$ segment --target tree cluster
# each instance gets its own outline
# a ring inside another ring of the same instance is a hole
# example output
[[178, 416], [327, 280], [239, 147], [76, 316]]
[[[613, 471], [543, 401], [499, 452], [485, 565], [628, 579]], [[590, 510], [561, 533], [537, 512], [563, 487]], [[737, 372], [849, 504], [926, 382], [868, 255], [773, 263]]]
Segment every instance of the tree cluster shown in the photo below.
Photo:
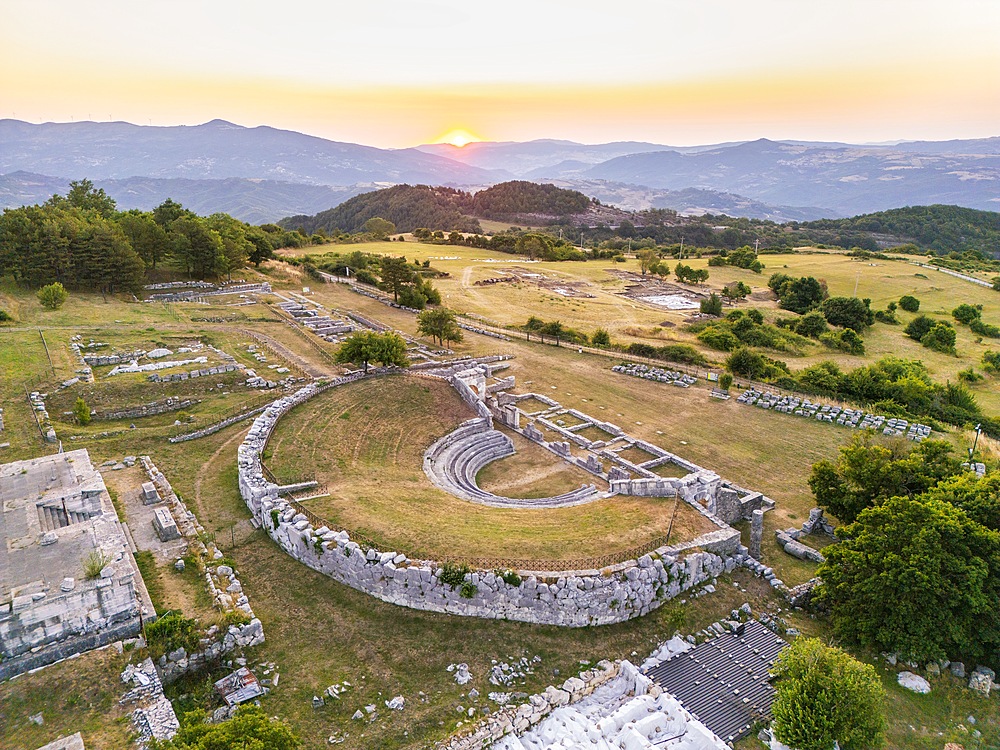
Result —
[[826, 562], [818, 569], [822, 581], [818, 601], [831, 607], [834, 626], [839, 635], [872, 650], [898, 652], [904, 659], [922, 662], [944, 658], [978, 661], [994, 656], [1000, 642], [1000, 481], [995, 474], [980, 477], [962, 470], [948, 443], [930, 440], [915, 446], [859, 434], [841, 453], [836, 462], [822, 461], [814, 466], [810, 482], [818, 502], [848, 524], [837, 529], [838, 543], [825, 548]]
[[0, 216], [0, 276], [11, 275], [16, 281], [29, 286], [40, 286], [57, 282], [65, 286], [111, 293], [122, 291], [137, 293], [145, 282], [146, 269], [168, 261], [196, 278], [213, 278], [245, 266], [249, 262], [257, 265], [273, 255], [274, 248], [286, 245], [287, 235], [276, 226], [253, 227], [222, 213], [205, 218], [199, 217], [169, 199], [151, 212], [132, 211], [118, 212], [114, 200], [87, 180], [73, 182], [66, 196], [55, 195], [43, 205], [9, 209]]

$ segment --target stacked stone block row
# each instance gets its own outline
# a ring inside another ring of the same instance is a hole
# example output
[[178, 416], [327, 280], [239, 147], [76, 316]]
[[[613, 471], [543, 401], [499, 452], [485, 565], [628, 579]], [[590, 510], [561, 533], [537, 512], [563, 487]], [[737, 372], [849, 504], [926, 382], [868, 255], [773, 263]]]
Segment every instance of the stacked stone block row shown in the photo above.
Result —
[[509, 437], [491, 427], [485, 418], [475, 418], [464, 423], [455, 430], [434, 443], [425, 453], [423, 465], [425, 473], [432, 482], [446, 491], [471, 502], [498, 507], [562, 507], [589, 502], [599, 497], [595, 485], [585, 485], [568, 493], [552, 497], [527, 499], [503, 497], [480, 489], [476, 483], [476, 477], [479, 471], [489, 463], [514, 454], [515, 450]]

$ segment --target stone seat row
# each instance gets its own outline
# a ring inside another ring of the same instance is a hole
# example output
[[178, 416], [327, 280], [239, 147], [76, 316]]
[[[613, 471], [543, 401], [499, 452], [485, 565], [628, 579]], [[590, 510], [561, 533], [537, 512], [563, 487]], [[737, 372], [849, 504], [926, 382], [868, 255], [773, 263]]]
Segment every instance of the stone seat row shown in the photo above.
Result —
[[476, 477], [480, 470], [489, 463], [514, 454], [513, 444], [509, 437], [488, 427], [486, 420], [478, 419], [464, 423], [455, 431], [433, 445], [425, 454], [424, 467], [429, 478], [438, 486], [455, 495], [472, 502], [499, 507], [554, 507], [581, 503], [597, 498], [597, 489], [592, 485], [585, 485], [564, 495], [535, 499], [510, 498], [493, 494], [478, 487]]

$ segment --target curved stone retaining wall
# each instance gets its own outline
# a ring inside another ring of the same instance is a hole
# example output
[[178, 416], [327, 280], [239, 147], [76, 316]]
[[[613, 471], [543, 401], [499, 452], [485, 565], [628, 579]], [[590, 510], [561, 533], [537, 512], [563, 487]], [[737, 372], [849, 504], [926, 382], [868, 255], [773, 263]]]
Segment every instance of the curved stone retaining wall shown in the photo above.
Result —
[[685, 591], [735, 568], [745, 556], [738, 531], [714, 532], [699, 543], [699, 550], [685, 555], [674, 547], [663, 547], [640, 558], [599, 570], [579, 570], [543, 572], [520, 571], [517, 578], [486, 570], [466, 573], [463, 585], [452, 586], [442, 581], [443, 567], [434, 561], [412, 560], [400, 553], [361, 547], [346, 531], [314, 526], [309, 517], [278, 496], [277, 487], [263, 476], [260, 458], [270, 434], [283, 414], [325, 389], [360, 379], [360, 373], [320, 386], [310, 384], [291, 395], [278, 399], [256, 418], [238, 453], [240, 493], [255, 518], [282, 549], [304, 564], [344, 584], [391, 603], [416, 609], [460, 615], [577, 627], [615, 623], [643, 615]]

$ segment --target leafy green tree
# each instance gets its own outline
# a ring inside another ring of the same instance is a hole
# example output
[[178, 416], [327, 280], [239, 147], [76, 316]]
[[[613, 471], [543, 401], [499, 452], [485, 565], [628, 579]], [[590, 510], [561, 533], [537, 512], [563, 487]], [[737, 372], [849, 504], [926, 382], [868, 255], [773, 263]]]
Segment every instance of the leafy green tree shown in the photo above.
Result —
[[181, 215], [170, 222], [168, 229], [173, 254], [183, 265], [188, 275], [197, 278], [213, 278], [226, 271], [227, 263], [222, 238], [202, 219], [193, 215]]
[[46, 205], [54, 207], [72, 207], [95, 212], [105, 218], [111, 218], [116, 212], [116, 202], [101, 188], [95, 188], [89, 178], [77, 181], [72, 181], [66, 196], [53, 195], [49, 200]]
[[348, 337], [341, 345], [336, 356], [336, 360], [341, 363], [351, 363], [362, 366], [366, 375], [371, 362], [385, 366], [407, 367], [409, 363], [406, 353], [406, 343], [403, 338], [394, 332], [377, 333], [372, 331], [359, 331]]
[[132, 210], [118, 215], [118, 223], [132, 247], [143, 261], [146, 267], [155, 269], [159, 263], [166, 257], [170, 249], [170, 243], [166, 232], [161, 225], [155, 221], [152, 214], [136, 210]]
[[816, 307], [827, 297], [827, 291], [824, 283], [812, 277], [802, 277], [795, 279], [785, 274], [775, 273], [769, 278], [768, 285], [778, 298], [780, 308], [803, 314]]
[[809, 482], [817, 504], [845, 523], [854, 522], [863, 510], [898, 495], [914, 495], [924, 492], [942, 480], [961, 472], [960, 462], [953, 454], [951, 444], [936, 440], [926, 440], [917, 444], [902, 440], [885, 440], [867, 431], [853, 436], [851, 442], [841, 448], [836, 463], [825, 459], [814, 464]]
[[927, 492], [926, 496], [948, 502], [963, 510], [974, 521], [994, 531], [1000, 531], [1000, 473], [991, 472], [982, 477], [972, 472], [962, 472], [943, 480]]
[[651, 249], [644, 249], [637, 252], [637, 257], [640, 263], [640, 268], [642, 275], [646, 275], [659, 261], [659, 257], [655, 251]]
[[57, 309], [63, 305], [68, 297], [68, 293], [60, 282], [55, 282], [42, 287], [37, 293], [38, 300], [46, 309], [53, 310]]
[[795, 333], [812, 338], [817, 338], [822, 334], [828, 331], [829, 327], [823, 314], [817, 311], [813, 311], [806, 314], [795, 323]]
[[611, 340], [609, 332], [605, 329], [599, 328], [591, 335], [591, 342], [593, 346], [600, 348], [605, 348], [611, 346]]
[[514, 246], [514, 252], [518, 254], [527, 255], [529, 259], [546, 258], [552, 254], [553, 246], [553, 239], [545, 235], [538, 233], [526, 233], [519, 237]]
[[732, 374], [728, 373], [722, 373], [719, 378], [719, 385], [722, 390], [728, 392], [732, 386], [733, 378]]
[[899, 299], [899, 307], [908, 312], [915, 313], [920, 309], [920, 301], [915, 297], [911, 295], [905, 295]]
[[394, 301], [398, 302], [399, 294], [404, 285], [413, 283], [414, 274], [404, 257], [394, 257], [384, 256], [380, 262], [380, 275], [383, 286], [393, 293]]
[[829, 297], [820, 304], [820, 310], [831, 325], [852, 329], [859, 334], [867, 327], [874, 323], [874, 314], [867, 303], [860, 299], [852, 297]]
[[731, 305], [738, 301], [744, 299], [750, 295], [752, 291], [751, 287], [742, 281], [735, 281], [725, 285], [722, 291], [722, 295]]
[[152, 210], [152, 215], [157, 224], [165, 228], [175, 220], [182, 217], [193, 217], [194, 213], [186, 209], [179, 203], [168, 198]]
[[826, 560], [817, 571], [822, 581], [816, 600], [830, 607], [835, 631], [844, 638], [875, 651], [897, 652], [905, 659], [921, 663], [946, 658], [977, 662], [1000, 647], [1000, 534], [974, 522], [962, 509], [934, 497], [894, 497], [862, 511], [854, 524], [838, 529], [839, 542], [824, 549]]
[[873, 750], [885, 746], [885, 692], [874, 666], [860, 662], [841, 649], [827, 646], [818, 639], [800, 637], [778, 657], [772, 673], [775, 679], [775, 698], [772, 708], [772, 728], [778, 740], [798, 750], [832, 750], [836, 745], [842, 750]]
[[301, 742], [289, 726], [280, 720], [269, 718], [263, 709], [257, 706], [246, 704], [239, 707], [231, 719], [218, 723], [206, 723], [204, 714], [195, 712], [186, 714], [176, 735], [168, 742], [154, 741], [150, 750], [298, 750], [302, 747]]
[[396, 232], [396, 226], [392, 222], [380, 217], [376, 216], [367, 220], [364, 224], [362, 228], [364, 232], [371, 234], [373, 238], [379, 240], [384, 239]]
[[982, 312], [982, 305], [973, 305], [966, 303], [962, 303], [955, 308], [952, 312], [954, 319], [961, 323], [969, 325], [974, 320], [981, 318]]
[[708, 298], [701, 300], [699, 304], [701, 313], [718, 317], [722, 315], [723, 311], [723, 302], [721, 297], [713, 291]]
[[445, 341], [452, 342], [458, 342], [462, 340], [463, 334], [457, 323], [457, 317], [454, 311], [441, 307], [421, 311], [417, 318], [419, 333], [429, 336], [443, 345]]
[[78, 397], [74, 403], [73, 412], [75, 418], [78, 424], [85, 426], [89, 424], [91, 420], [91, 412], [90, 408], [82, 397]]
[[260, 227], [247, 226], [245, 230], [246, 239], [252, 246], [249, 252], [248, 259], [255, 267], [259, 268], [263, 262], [273, 258], [275, 249], [271, 235]]
[[224, 271], [231, 280], [232, 272], [245, 267], [251, 254], [255, 249], [253, 244], [247, 239], [244, 223], [226, 214], [216, 213], [206, 219], [208, 226], [219, 235], [222, 245]]

